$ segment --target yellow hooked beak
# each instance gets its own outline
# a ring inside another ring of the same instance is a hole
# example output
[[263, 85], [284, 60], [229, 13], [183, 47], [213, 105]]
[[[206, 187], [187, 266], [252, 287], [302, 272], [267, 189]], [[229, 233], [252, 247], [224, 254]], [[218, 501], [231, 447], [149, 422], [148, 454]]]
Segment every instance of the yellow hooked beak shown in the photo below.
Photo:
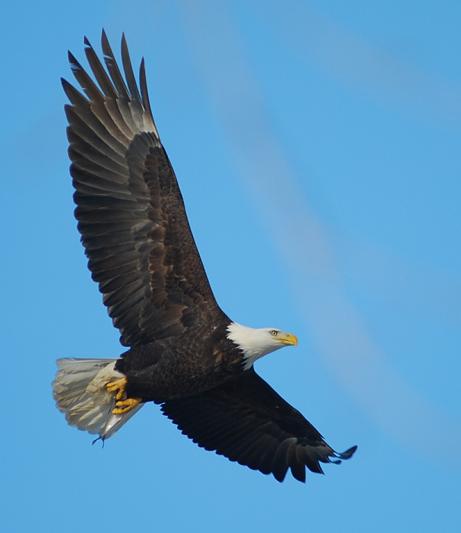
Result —
[[277, 337], [278, 340], [284, 345], [295, 346], [298, 344], [298, 340], [296, 336], [290, 333], [280, 332]]

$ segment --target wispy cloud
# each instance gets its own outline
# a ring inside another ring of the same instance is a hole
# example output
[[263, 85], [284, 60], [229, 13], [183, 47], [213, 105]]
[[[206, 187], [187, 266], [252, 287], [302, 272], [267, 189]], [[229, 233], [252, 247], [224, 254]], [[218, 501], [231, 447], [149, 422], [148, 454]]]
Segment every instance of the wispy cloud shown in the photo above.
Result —
[[290, 9], [272, 11], [276, 6], [270, 3], [262, 15], [263, 19], [280, 45], [289, 50], [290, 54], [296, 56], [301, 65], [316, 66], [343, 83], [379, 101], [400, 104], [400, 109], [406, 112], [417, 112], [421, 116], [459, 122], [461, 114], [461, 84], [453, 80], [449, 80], [433, 72], [428, 72], [414, 64], [405, 61], [376, 43], [372, 43], [349, 28], [322, 14], [307, 2], [290, 2]]
[[[359, 313], [348, 299], [339, 275], [334, 250], [327, 230], [308, 205], [298, 185], [298, 179], [282, 149], [266, 109], [260, 87], [248, 64], [240, 36], [223, 4], [212, 10], [213, 24], [207, 24], [206, 17], [210, 15], [210, 3], [205, 14], [201, 2], [181, 3], [185, 30], [188, 34], [193, 52], [215, 110], [230, 141], [237, 167], [266, 223], [278, 249], [291, 273], [301, 311], [329, 368], [338, 380], [380, 427], [413, 450], [430, 454], [436, 451], [437, 442], [432, 447], [427, 441], [427, 427], [434, 434], [443, 434], [454, 450], [461, 442], [461, 435], [458, 425], [446, 415], [438, 411], [420, 394], [411, 388], [389, 363], [385, 353], [372, 339]], [[357, 71], [374, 63], [374, 57], [363, 53], [350, 35], [351, 44], [347, 52], [350, 64], [354, 64]], [[289, 203], [279, 203], [282, 186], [284, 196], [291, 199]], [[323, 32], [317, 31], [316, 35], [320, 39]], [[324, 49], [319, 42], [318, 49]]]

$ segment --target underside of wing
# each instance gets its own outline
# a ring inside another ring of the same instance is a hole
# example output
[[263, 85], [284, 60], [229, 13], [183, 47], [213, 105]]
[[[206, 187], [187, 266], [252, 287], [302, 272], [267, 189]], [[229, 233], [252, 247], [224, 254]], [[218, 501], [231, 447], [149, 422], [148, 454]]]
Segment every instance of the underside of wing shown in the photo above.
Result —
[[289, 468], [297, 480], [304, 482], [306, 477], [306, 467], [313, 472], [322, 473], [321, 463], [339, 463], [344, 459], [350, 458], [356, 450], [355, 446], [342, 453], [335, 452], [325, 441], [317, 430], [295, 409], [286, 402], [263, 380], [251, 369], [238, 378], [210, 391], [186, 398], [167, 401], [162, 406], [163, 413], [175, 423], [181, 431], [201, 447], [225, 456], [231, 460], [266, 474], [272, 473], [278, 481], [283, 481]]
[[85, 52], [92, 76], [88, 74], [74, 56], [69, 53], [71, 68], [83, 94], [64, 79], [63, 86], [71, 104], [65, 107], [68, 123], [69, 154], [77, 207], [75, 212], [93, 279], [97, 281], [110, 315], [121, 333], [121, 344], [131, 346], [173, 335], [180, 335], [188, 328], [204, 320], [211, 322], [222, 314], [216, 304], [189, 226], [182, 198], [173, 169], [161, 144], [150, 106], [147, 90], [144, 61], [141, 62], [138, 88], [134, 75], [125, 38], [122, 38], [122, 75], [106, 36], [103, 31], [102, 46], [105, 66], [99, 59], [89, 42], [85, 37]]

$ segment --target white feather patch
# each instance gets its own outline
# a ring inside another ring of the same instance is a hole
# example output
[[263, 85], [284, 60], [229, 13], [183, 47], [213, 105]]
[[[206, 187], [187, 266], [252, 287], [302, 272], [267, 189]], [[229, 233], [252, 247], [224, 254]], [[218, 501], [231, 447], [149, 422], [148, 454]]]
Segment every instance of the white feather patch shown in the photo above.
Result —
[[244, 355], [244, 369], [246, 370], [250, 368], [256, 360], [271, 352], [281, 348], [282, 346], [270, 333], [274, 328], [253, 328], [241, 325], [233, 321], [227, 328], [228, 333], [227, 337], [243, 351]]
[[105, 385], [111, 381], [124, 377], [121, 373], [115, 370], [115, 360], [107, 359], [61, 359], [57, 361], [58, 371], [53, 386], [53, 392], [58, 408], [64, 413], [69, 424], [104, 438], [110, 437], [140, 409], [143, 404], [122, 415], [111, 414], [115, 404], [114, 395], [106, 390]]

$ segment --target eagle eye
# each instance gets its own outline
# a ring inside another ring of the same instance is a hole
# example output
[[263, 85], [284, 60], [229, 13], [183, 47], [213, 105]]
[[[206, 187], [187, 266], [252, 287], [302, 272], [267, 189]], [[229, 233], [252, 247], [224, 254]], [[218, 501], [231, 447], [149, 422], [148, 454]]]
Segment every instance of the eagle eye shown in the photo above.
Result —
[[270, 333], [272, 336], [277, 336], [279, 332], [276, 330], [271, 330]]

